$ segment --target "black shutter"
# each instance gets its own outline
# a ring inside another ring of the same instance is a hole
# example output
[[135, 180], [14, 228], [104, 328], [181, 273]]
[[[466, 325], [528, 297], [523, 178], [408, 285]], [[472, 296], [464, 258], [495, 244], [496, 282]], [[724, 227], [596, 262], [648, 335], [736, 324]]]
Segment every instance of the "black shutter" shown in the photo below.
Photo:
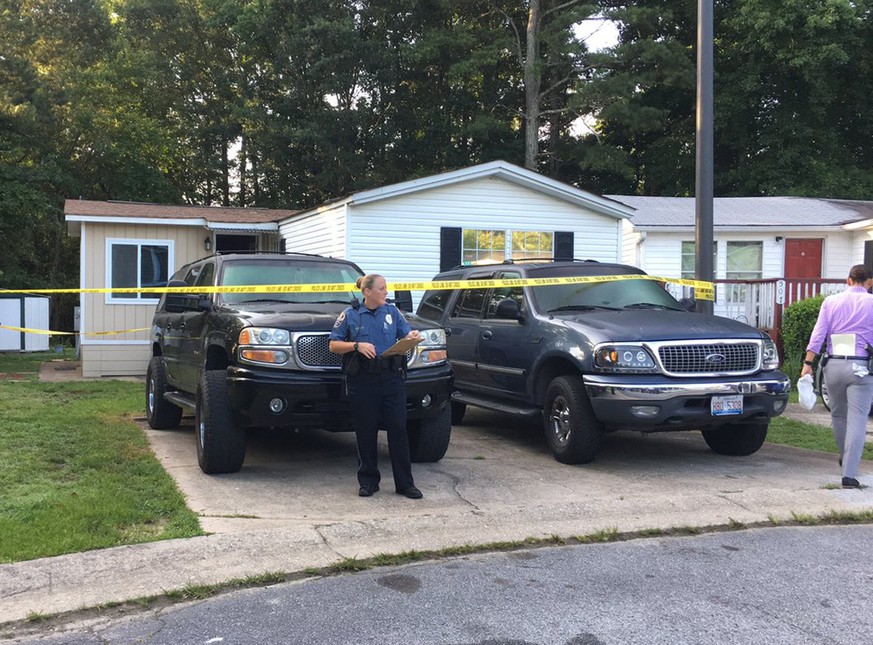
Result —
[[441, 227], [440, 232], [440, 271], [447, 271], [461, 264], [461, 242], [462, 228]]
[[554, 260], [574, 260], [574, 234], [571, 230], [570, 232], [555, 232], [555, 239]]

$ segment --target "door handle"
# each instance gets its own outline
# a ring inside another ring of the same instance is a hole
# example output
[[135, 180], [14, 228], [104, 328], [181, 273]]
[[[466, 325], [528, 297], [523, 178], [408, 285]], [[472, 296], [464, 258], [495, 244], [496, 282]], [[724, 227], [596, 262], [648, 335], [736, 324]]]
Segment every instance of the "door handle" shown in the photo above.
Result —
[[487, 330], [482, 333], [482, 338], [486, 340], [491, 339], [493, 334], [492, 335], [492, 331], [488, 330]]

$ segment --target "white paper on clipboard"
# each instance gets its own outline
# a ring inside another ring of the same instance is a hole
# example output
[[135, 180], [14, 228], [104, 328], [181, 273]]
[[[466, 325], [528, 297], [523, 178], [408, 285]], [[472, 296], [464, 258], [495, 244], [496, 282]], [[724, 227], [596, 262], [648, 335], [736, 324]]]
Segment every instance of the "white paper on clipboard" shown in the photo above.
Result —
[[856, 334], [852, 333], [845, 334], [831, 334], [831, 350], [833, 355], [842, 356], [846, 356], [855, 355], [856, 351]]

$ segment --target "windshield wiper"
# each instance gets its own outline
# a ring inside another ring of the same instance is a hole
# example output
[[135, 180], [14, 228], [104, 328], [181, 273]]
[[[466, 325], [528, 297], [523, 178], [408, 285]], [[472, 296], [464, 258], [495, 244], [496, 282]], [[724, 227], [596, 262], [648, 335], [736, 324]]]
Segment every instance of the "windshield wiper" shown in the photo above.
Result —
[[585, 310], [594, 310], [598, 309], [614, 311], [620, 311], [621, 308], [602, 305], [577, 304], [575, 305], [565, 305], [548, 310], [547, 313], [552, 313], [562, 311]]
[[661, 304], [643, 302], [641, 303], [637, 303], [629, 304], [624, 306], [625, 309], [664, 309], [668, 310], [679, 311], [683, 309], [672, 306]]

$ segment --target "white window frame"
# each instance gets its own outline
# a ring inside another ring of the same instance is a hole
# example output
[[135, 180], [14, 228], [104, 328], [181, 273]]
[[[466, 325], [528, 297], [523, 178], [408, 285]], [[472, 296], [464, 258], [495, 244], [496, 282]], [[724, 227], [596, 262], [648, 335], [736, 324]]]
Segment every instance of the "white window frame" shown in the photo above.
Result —
[[[167, 248], [167, 258], [168, 264], [167, 271], [168, 277], [173, 275], [175, 264], [175, 241], [164, 239], [114, 238], [107, 238], [105, 248], [105, 285], [106, 289], [112, 289], [112, 250], [115, 245], [137, 246], [137, 286], [141, 287], [142, 283], [141, 268], [141, 251], [143, 246], [162, 246]], [[105, 304], [122, 305], [156, 305], [160, 299], [160, 294], [142, 293], [134, 293], [135, 297], [127, 298], [119, 297], [110, 291], [105, 294]]]
[[[551, 250], [544, 257], [553, 258], [556, 232], [547, 230], [538, 230], [502, 229], [481, 227], [483, 228], [462, 228], [461, 241], [461, 262], [462, 266], [475, 266], [475, 262], [467, 265], [464, 261], [465, 251], [479, 251], [479, 248], [471, 249], [464, 246], [464, 235], [469, 232], [473, 232], [477, 234], [483, 231], [495, 233], [503, 233], [504, 237], [503, 260], [520, 259], [524, 259], [528, 257], [523, 254], [517, 257], [513, 257], [513, 234], [528, 234], [532, 233], [536, 234], [547, 233], [552, 236], [552, 243]], [[498, 249], [492, 248], [493, 251]]]
[[[763, 242], [759, 240], [728, 240], [725, 246], [725, 280], [757, 280], [762, 279], [763, 273]], [[756, 246], [759, 250], [758, 254], [759, 264], [757, 270], [753, 271], [732, 271], [728, 266], [728, 259], [731, 247], [736, 245], [751, 246]], [[725, 285], [728, 291], [727, 297], [727, 301], [731, 303], [746, 303], [747, 295], [746, 285]], [[755, 273], [757, 277], [734, 277], [738, 273]]]

